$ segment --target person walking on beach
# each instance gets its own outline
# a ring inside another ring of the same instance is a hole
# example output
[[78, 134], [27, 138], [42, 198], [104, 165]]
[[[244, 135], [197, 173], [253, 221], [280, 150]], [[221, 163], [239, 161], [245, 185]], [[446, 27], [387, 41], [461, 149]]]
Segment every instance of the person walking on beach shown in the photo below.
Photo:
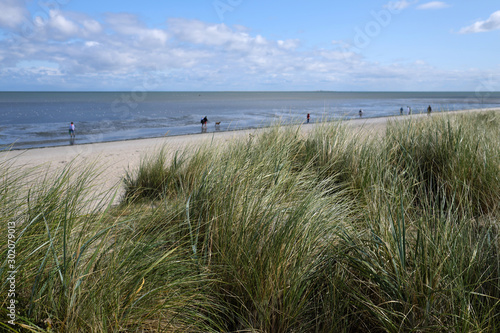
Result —
[[204, 118], [203, 117], [201, 121], [202, 127], [202, 129], [206, 129], [207, 127], [208, 120], [206, 116]]
[[359, 117], [361, 118], [363, 114], [363, 110], [361, 108], [359, 111]]
[[71, 138], [75, 138], [76, 137], [75, 132], [75, 126], [73, 122], [72, 121], [69, 127], [69, 134]]
[[403, 107], [401, 107], [400, 110], [400, 115], [403, 115]]
[[432, 109], [430, 105], [429, 105], [427, 109], [427, 114], [430, 115], [432, 111]]
[[407, 114], [410, 115], [411, 115], [411, 109], [408, 105], [407, 107]]
[[311, 122], [310, 121], [310, 113], [308, 113], [306, 119], [307, 117], [307, 123]]

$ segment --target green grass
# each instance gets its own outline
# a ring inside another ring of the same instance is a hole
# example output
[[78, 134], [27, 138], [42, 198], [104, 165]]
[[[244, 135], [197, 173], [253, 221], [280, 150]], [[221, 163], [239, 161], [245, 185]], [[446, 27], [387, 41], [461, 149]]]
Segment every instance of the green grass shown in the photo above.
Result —
[[[16, 220], [18, 279], [18, 330], [70, 332], [490, 332], [500, 331], [500, 245], [499, 241], [500, 191], [500, 141], [498, 112], [454, 116], [434, 115], [423, 120], [391, 121], [383, 138], [368, 138], [339, 122], [320, 124], [307, 136], [295, 127], [276, 126], [259, 135], [223, 145], [208, 144], [197, 149], [171, 153], [165, 146], [155, 154], [144, 157], [138, 169], [126, 172], [124, 199], [115, 207], [87, 198], [103, 198], [94, 188], [95, 166], [83, 168], [70, 165], [56, 175], [38, 177], [39, 171], [13, 170], [6, 161], [1, 171], [0, 206], [2, 226]], [[0, 268], [2, 282], [7, 279], [6, 260]], [[26, 192], [26, 179], [40, 179]], [[1, 246], [2, 255], [6, 258], [6, 245]], [[5, 313], [7, 296], [1, 307]], [[8, 286], [2, 283], [2, 296]], [[0, 236], [6, 239], [6, 227]]]

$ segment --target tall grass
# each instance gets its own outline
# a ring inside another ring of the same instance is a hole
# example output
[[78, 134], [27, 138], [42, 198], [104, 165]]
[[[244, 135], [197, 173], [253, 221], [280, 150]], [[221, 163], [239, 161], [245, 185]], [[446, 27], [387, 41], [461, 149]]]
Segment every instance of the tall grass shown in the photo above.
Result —
[[194, 152], [187, 163], [178, 168], [168, 168], [168, 179], [177, 180], [165, 182], [159, 193], [176, 193], [168, 201], [176, 198], [185, 202], [185, 219], [178, 222], [188, 226], [185, 230], [191, 242], [191, 257], [215, 277], [214, 295], [224, 309], [225, 331], [254, 330], [285, 332], [295, 328], [306, 327], [314, 321], [319, 303], [317, 285], [321, 285], [319, 270], [330, 260], [324, 256], [335, 230], [344, 223], [343, 218], [348, 215], [348, 206], [338, 188], [324, 185], [334, 183], [335, 171], [319, 180], [311, 169], [311, 161], [302, 160], [306, 147], [297, 130], [276, 127], [264, 134], [226, 147], [204, 147]]
[[205, 237], [208, 250], [203, 257], [211, 260], [205, 263], [220, 281], [217, 291], [221, 304], [229, 310], [226, 331], [251, 330], [286, 332], [292, 330], [306, 330], [316, 318], [316, 312], [319, 305], [318, 295], [322, 268], [330, 259], [325, 255], [332, 236], [343, 223], [344, 218], [348, 213], [348, 205], [335, 188], [326, 188], [323, 183], [331, 180], [318, 180], [307, 165], [303, 165], [301, 170], [297, 169], [296, 160], [302, 149], [303, 142], [297, 132], [276, 128], [260, 137], [250, 138], [247, 142], [232, 147], [216, 159], [221, 162], [205, 172], [203, 184], [193, 192], [191, 209], [194, 213], [191, 217], [207, 223]]
[[[339, 122], [321, 124], [306, 136], [298, 128], [275, 126], [264, 133], [222, 146], [211, 144], [174, 154], [163, 146], [156, 155], [146, 156], [137, 170], [127, 171], [124, 197], [120, 206], [84, 204], [92, 194], [93, 167], [79, 171], [71, 166], [26, 192], [11, 191], [27, 177], [22, 172], [5, 169], [1, 196], [2, 222], [16, 220], [20, 233], [17, 243], [21, 283], [19, 295], [20, 323], [36, 331], [127, 332], [159, 331], [164, 332], [399, 332], [403, 331], [490, 332], [500, 331], [500, 245], [499, 241], [500, 143], [498, 112], [455, 117], [434, 115], [425, 119], [389, 123], [385, 137], [366, 137]], [[0, 274], [5, 282], [5, 263]]]
[[[81, 169], [69, 166], [58, 174], [45, 178], [21, 194], [13, 208], [9, 207], [14, 201], [3, 201], [3, 208], [16, 213], [2, 216], [2, 225], [6, 225], [7, 221], [15, 221], [17, 234], [16, 248], [17, 282], [16, 298], [19, 311], [17, 319], [18, 326], [36, 331], [87, 332], [134, 331], [140, 329], [179, 331], [196, 328], [203, 332], [206, 324], [209, 300], [201, 291], [208, 286], [209, 279], [204, 275], [197, 273], [189, 260], [184, 260], [179, 250], [184, 242], [183, 238], [172, 241], [164, 238], [162, 232], [152, 233], [144, 221], [161, 223], [177, 212], [137, 211], [127, 208], [117, 211], [103, 201], [89, 208], [87, 198], [100, 197], [100, 193], [87, 193], [93, 188], [94, 168]], [[0, 269], [3, 292], [7, 287], [7, 267], [5, 261]], [[12, 178], [8, 172], [7, 177], [8, 187], [18, 187], [19, 177]], [[6, 247], [2, 245], [2, 254], [6, 259]], [[2, 228], [2, 237], [6, 237], [6, 230]]]
[[498, 168], [499, 153], [498, 144], [498, 129], [499, 121], [495, 114], [484, 114], [479, 117], [463, 116], [452, 118], [437, 117], [417, 122], [408, 122], [402, 126], [389, 126], [386, 141], [386, 148], [389, 152], [388, 158], [391, 164], [400, 170], [399, 176], [403, 178], [414, 177], [408, 180], [414, 184], [414, 193], [418, 195], [418, 200], [430, 200], [437, 205], [453, 204], [455, 209], [464, 214], [469, 213], [476, 215], [486, 214], [497, 209], [499, 195]]
[[365, 223], [358, 230], [343, 237], [347, 256], [345, 267], [352, 274], [352, 291], [359, 308], [363, 310], [363, 322], [368, 324], [368, 331], [376, 328], [390, 332], [415, 330], [467, 332], [476, 331], [497, 331], [500, 294], [500, 261], [498, 231], [498, 206], [500, 191], [498, 119], [497, 112], [478, 116], [434, 117], [419, 121], [409, 120], [402, 123], [393, 123], [388, 126], [386, 135], [370, 169], [375, 175], [370, 178], [380, 180], [362, 191], [367, 202]]

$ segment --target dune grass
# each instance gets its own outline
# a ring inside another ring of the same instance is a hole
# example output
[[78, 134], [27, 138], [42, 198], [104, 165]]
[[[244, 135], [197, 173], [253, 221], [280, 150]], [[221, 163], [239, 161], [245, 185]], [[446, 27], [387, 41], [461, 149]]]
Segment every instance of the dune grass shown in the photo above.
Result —
[[[95, 166], [82, 169], [70, 165], [56, 176], [44, 177], [28, 191], [19, 191], [28, 172], [3, 168], [0, 195], [1, 223], [16, 221], [18, 276], [18, 330], [70, 332], [492, 332], [500, 331], [500, 244], [499, 240], [500, 164], [500, 140], [498, 111], [475, 115], [441, 116], [390, 122], [383, 138], [369, 138], [339, 122], [321, 124], [306, 136], [296, 127], [275, 126], [262, 134], [219, 146], [211, 144], [173, 154], [164, 146], [157, 154], [146, 156], [137, 170], [128, 170], [125, 179], [125, 196], [118, 206], [85, 203], [92, 195]], [[6, 281], [6, 262], [0, 268], [1, 281]], [[1, 252], [6, 259], [6, 247], [2, 245]]]

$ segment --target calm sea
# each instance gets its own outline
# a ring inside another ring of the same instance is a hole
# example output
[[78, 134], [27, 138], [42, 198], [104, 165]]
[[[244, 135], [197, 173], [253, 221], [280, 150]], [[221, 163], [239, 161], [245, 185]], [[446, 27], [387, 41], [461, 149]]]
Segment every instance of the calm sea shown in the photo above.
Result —
[[[206, 115], [209, 121], [207, 132], [234, 130], [267, 126], [278, 121], [287, 123], [305, 121], [307, 112], [311, 114], [311, 122], [328, 119], [357, 117], [359, 109], [363, 109], [363, 117], [380, 117], [398, 115], [400, 108], [410, 106], [414, 113], [424, 112], [429, 104], [435, 111], [447, 111], [464, 109], [500, 107], [500, 92], [476, 93], [470, 92], [317, 92], [0, 92], [0, 149], [19, 149], [156, 137], [167, 135], [179, 135], [201, 133], [200, 119]], [[76, 140], [70, 141], [68, 129], [71, 120], [76, 124]], [[215, 127], [215, 122], [221, 122], [220, 126]]]

